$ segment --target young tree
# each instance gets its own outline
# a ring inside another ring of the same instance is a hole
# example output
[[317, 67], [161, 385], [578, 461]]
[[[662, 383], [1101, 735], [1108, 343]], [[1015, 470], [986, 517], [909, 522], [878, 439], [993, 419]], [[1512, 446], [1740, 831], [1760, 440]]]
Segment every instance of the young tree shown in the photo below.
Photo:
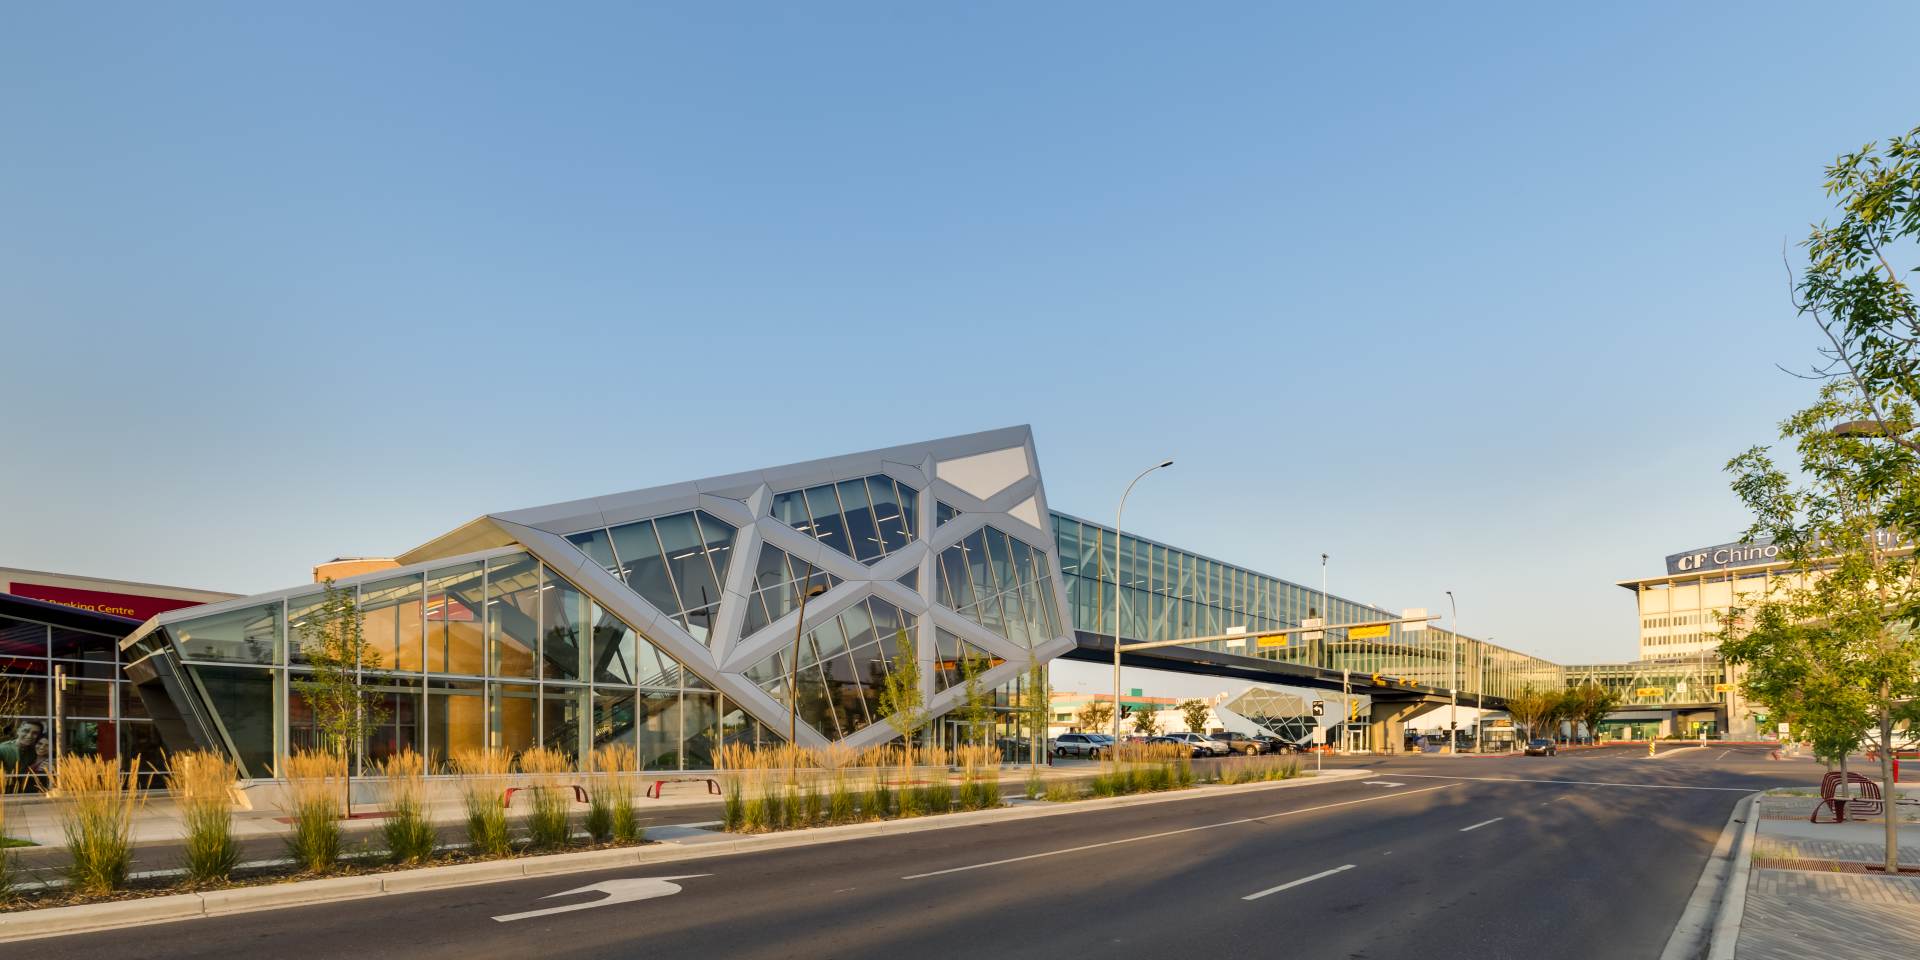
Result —
[[963, 677], [963, 701], [958, 712], [968, 731], [969, 738], [977, 745], [986, 742], [992, 727], [994, 716], [992, 693], [980, 682], [980, 676], [990, 667], [986, 660], [963, 647], [959, 668]]
[[1204, 734], [1211, 710], [1209, 704], [1204, 699], [1187, 699], [1178, 704], [1189, 731], [1195, 734]]
[[1032, 734], [1030, 765], [1036, 767], [1041, 763], [1043, 753], [1046, 748], [1047, 734], [1051, 719], [1052, 690], [1047, 665], [1034, 658], [1030, 663], [1027, 674], [1025, 712]]
[[1146, 708], [1134, 710], [1131, 717], [1132, 727], [1136, 734], [1149, 737], [1156, 736], [1159, 732], [1157, 711]]
[[[1742, 684], [1748, 696], [1797, 723], [1813, 737], [1818, 754], [1844, 760], [1876, 719], [1883, 746], [1891, 747], [1893, 725], [1915, 717], [1914, 696], [1920, 693], [1920, 641], [1912, 630], [1920, 618], [1920, 569], [1906, 540], [1894, 533], [1920, 517], [1920, 460], [1913, 449], [1835, 427], [1867, 421], [1916, 423], [1914, 405], [1894, 391], [1871, 397], [1850, 380], [1838, 379], [1823, 387], [1818, 402], [1782, 423], [1781, 438], [1792, 443], [1798, 462], [1793, 478], [1775, 464], [1766, 448], [1755, 446], [1728, 463], [1736, 493], [1755, 517], [1748, 539], [1771, 538], [1792, 573], [1769, 579], [1770, 587], [1751, 608], [1735, 608], [1722, 628], [1722, 657], [1747, 668]], [[1897, 869], [1897, 817], [1886, 817], [1886, 867]], [[1891, 750], [1881, 749], [1883, 796], [1892, 799]]]
[[298, 631], [300, 649], [312, 672], [304, 678], [292, 680], [290, 686], [305, 701], [311, 713], [322, 750], [344, 761], [348, 772], [346, 810], [351, 817], [351, 781], [355, 753], [365, 744], [371, 732], [386, 722], [387, 709], [377, 694], [366, 689], [361, 671], [380, 669], [383, 665], [380, 653], [365, 640], [362, 617], [353, 589], [339, 589], [330, 578], [324, 581], [322, 602], [301, 621]]
[[906, 628], [899, 628], [895, 640], [895, 653], [884, 682], [879, 704], [887, 722], [900, 736], [910, 755], [914, 740], [927, 719], [920, 683], [920, 667], [916, 647]]
[[1082, 705], [1076, 713], [1076, 720], [1084, 732], [1098, 733], [1107, 730], [1112, 720], [1112, 705], [1110, 701], [1095, 698]]

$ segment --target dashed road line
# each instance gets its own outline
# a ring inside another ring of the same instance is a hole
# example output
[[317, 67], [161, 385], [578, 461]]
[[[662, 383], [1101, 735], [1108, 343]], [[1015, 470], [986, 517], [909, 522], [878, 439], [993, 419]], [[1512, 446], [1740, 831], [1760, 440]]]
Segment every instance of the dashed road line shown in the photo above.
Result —
[[1427, 775], [1396, 772], [1396, 776], [1407, 778], [1455, 780], [1455, 781], [1529, 783], [1568, 786], [1593, 786], [1650, 789], [1683, 790], [1752, 793], [1752, 787], [1724, 787], [1689, 785], [1642, 784], [1615, 782], [1483, 777], [1471, 777], [1440, 775]]
[[1184, 834], [1223, 827], [1268, 821], [1294, 815], [1384, 800], [1447, 788], [1458, 784], [1444, 784], [1439, 786], [1385, 793], [1353, 800], [1318, 805], [1254, 817], [1250, 817], [1082, 845], [1003, 859], [904, 876], [903, 880], [918, 879], [1005, 865], [1111, 846]]
[[1505, 819], [1504, 817], [1497, 817], [1462, 828], [1457, 832], [1468, 832]]
[[1242, 897], [1243, 901], [1251, 901], [1320, 879], [1335, 875], [1354, 868], [1355, 864], [1348, 864], [1342, 866], [1304, 877]]

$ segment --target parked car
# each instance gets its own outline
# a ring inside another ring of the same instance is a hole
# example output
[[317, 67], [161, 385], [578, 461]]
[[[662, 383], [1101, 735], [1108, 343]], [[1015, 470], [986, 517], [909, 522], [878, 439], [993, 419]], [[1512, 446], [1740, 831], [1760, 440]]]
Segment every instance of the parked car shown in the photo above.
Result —
[[1226, 756], [1231, 752], [1230, 748], [1225, 744], [1191, 732], [1175, 732], [1164, 735], [1172, 740], [1192, 744], [1205, 751], [1207, 755], [1216, 756]]
[[1055, 757], [1081, 757], [1098, 758], [1111, 752], [1115, 742], [1111, 736], [1103, 734], [1079, 733], [1067, 733], [1055, 738], [1052, 743], [1052, 752]]
[[1300, 748], [1297, 744], [1272, 735], [1258, 735], [1253, 738], [1264, 745], [1266, 754], [1293, 754], [1299, 752]]
[[1557, 746], [1553, 740], [1544, 738], [1536, 738], [1528, 741], [1525, 748], [1525, 756], [1553, 756], [1557, 754]]
[[1209, 735], [1209, 739], [1227, 746], [1230, 751], [1245, 754], [1249, 756], [1267, 752], [1265, 745], [1255, 738], [1247, 735], [1235, 732], [1221, 732]]
[[1183, 748], [1189, 752], [1189, 756], [1196, 759], [1215, 756], [1212, 748], [1169, 735], [1159, 735], [1148, 739], [1148, 744], [1159, 745], [1166, 745]]

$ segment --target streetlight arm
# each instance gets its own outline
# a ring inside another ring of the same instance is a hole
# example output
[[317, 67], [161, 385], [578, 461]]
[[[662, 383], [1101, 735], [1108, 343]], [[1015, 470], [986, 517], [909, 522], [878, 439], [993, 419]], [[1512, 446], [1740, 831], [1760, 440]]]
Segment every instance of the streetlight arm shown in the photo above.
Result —
[[1121, 636], [1120, 632], [1121, 588], [1119, 567], [1122, 538], [1122, 527], [1125, 504], [1134, 486], [1149, 473], [1172, 466], [1173, 461], [1168, 459], [1139, 473], [1127, 486], [1119, 503], [1116, 515], [1114, 546], [1114, 625], [1113, 695], [1111, 725], [1112, 736], [1117, 744], [1121, 735]]

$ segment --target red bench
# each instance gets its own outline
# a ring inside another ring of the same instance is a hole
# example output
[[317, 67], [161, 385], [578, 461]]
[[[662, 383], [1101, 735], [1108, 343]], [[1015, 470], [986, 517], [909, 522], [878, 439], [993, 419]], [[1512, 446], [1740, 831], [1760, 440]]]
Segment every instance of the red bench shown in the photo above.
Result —
[[1823, 822], [1820, 818], [1823, 810], [1832, 810], [1833, 819], [1825, 822], [1844, 823], [1850, 810], [1856, 816], [1882, 814], [1884, 808], [1879, 785], [1858, 773], [1849, 771], [1846, 775], [1846, 784], [1859, 786], [1860, 792], [1856, 797], [1837, 797], [1843, 777], [1838, 771], [1826, 773], [1822, 781], [1820, 801], [1810, 816], [1810, 822], [1817, 823]]
[[714, 778], [698, 777], [677, 777], [675, 778], [659, 778], [652, 781], [645, 792], [645, 796], [650, 799], [661, 799], [662, 784], [684, 782], [704, 782], [708, 788], [708, 795], [722, 795], [722, 791]]
[[503, 794], [502, 808], [510, 808], [511, 799], [515, 793], [524, 790], [555, 789], [570, 789], [573, 793], [576, 801], [583, 804], [589, 802], [587, 791], [583, 786], [576, 784], [567, 784], [563, 785], [545, 785], [507, 788]]

